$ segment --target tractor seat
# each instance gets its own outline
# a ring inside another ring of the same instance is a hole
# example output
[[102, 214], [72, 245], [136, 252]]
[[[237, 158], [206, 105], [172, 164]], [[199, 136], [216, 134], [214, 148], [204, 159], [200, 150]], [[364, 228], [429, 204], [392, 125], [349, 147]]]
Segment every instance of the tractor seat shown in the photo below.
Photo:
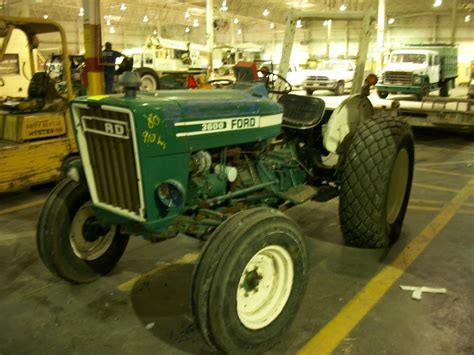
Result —
[[291, 94], [288, 94], [281, 97], [278, 101], [283, 107], [283, 127], [287, 127], [295, 129], [309, 129], [318, 125], [322, 120], [325, 109], [325, 102], [319, 98], [308, 96], [303, 96]]

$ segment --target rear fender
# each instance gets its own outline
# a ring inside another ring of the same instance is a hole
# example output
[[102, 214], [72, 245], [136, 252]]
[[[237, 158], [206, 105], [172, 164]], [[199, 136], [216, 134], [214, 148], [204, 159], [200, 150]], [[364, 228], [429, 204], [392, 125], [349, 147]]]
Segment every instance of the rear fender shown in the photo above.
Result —
[[363, 120], [373, 117], [374, 113], [373, 107], [369, 99], [365, 96], [358, 94], [349, 97], [340, 104], [332, 114], [329, 119], [327, 124], [323, 126], [323, 144], [326, 150], [333, 153], [339, 154], [343, 152], [347, 142], [355, 131], [359, 123]]

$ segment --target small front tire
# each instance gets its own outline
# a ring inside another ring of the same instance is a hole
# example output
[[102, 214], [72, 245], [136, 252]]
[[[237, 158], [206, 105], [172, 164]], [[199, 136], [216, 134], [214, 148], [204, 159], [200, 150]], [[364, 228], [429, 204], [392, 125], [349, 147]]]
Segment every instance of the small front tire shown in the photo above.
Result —
[[301, 302], [307, 281], [308, 261], [304, 238], [298, 226], [290, 219], [279, 211], [263, 207], [239, 212], [231, 217], [218, 227], [208, 241], [198, 262], [193, 281], [192, 304], [194, 317], [203, 337], [211, 348], [227, 353], [249, 352], [261, 352], [273, 346], [292, 322]]
[[344, 95], [345, 87], [344, 82], [338, 82], [334, 91], [334, 93], [337, 97], [338, 96]]
[[109, 273], [115, 266], [123, 254], [128, 243], [129, 236], [120, 233], [118, 226], [105, 227], [99, 224], [94, 214], [87, 186], [74, 182], [69, 178], [65, 178], [55, 187], [48, 197], [42, 209], [39, 220], [36, 237], [39, 254], [44, 264], [51, 272], [68, 281], [75, 283], [85, 283], [93, 281], [101, 276]]

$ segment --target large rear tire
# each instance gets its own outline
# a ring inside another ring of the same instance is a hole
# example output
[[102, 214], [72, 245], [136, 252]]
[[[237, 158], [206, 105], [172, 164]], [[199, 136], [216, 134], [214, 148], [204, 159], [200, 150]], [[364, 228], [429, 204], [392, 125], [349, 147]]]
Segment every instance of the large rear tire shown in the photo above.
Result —
[[140, 68], [136, 70], [136, 72], [139, 76], [141, 81], [141, 84], [139, 90], [147, 92], [159, 90], [160, 87], [159, 78], [156, 72], [153, 70], [149, 68]]
[[227, 353], [244, 353], [249, 351], [260, 353], [273, 345], [290, 325], [300, 305], [307, 281], [308, 261], [305, 242], [299, 227], [290, 219], [279, 211], [263, 207], [239, 212], [231, 217], [218, 227], [208, 241], [199, 259], [193, 280], [192, 307], [196, 323], [208, 345], [214, 349]]
[[339, 207], [340, 224], [344, 238], [348, 244], [360, 247], [375, 248], [387, 246], [397, 240], [399, 236], [407, 207], [412, 183], [414, 162], [414, 146], [413, 135], [409, 126], [398, 118], [386, 117], [382, 117], [371, 120], [367, 120], [360, 125], [349, 146], [342, 165], [340, 179], [341, 183]]
[[104, 227], [100, 225], [94, 215], [87, 186], [77, 183], [67, 177], [60, 182], [50, 194], [42, 209], [37, 228], [37, 247], [42, 261], [51, 272], [68, 281], [76, 283], [85, 283], [90, 282], [111, 271], [124, 253], [129, 239], [129, 235], [122, 235], [119, 231], [118, 226]]

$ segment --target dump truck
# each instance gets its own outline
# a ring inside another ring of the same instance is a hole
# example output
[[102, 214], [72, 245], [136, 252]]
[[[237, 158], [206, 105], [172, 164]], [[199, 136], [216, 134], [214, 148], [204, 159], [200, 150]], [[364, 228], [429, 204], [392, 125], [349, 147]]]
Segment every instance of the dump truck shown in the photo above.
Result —
[[383, 71], [379, 82], [376, 87], [379, 98], [387, 98], [389, 94], [401, 93], [402, 94], [414, 94], [419, 102], [424, 97], [428, 96], [432, 91], [439, 90], [439, 95], [443, 97], [449, 97], [451, 90], [454, 86], [457, 75], [457, 47], [452, 45], [436, 44], [420, 44], [416, 45], [411, 45], [404, 48], [393, 50], [388, 57], [388, 61]]

